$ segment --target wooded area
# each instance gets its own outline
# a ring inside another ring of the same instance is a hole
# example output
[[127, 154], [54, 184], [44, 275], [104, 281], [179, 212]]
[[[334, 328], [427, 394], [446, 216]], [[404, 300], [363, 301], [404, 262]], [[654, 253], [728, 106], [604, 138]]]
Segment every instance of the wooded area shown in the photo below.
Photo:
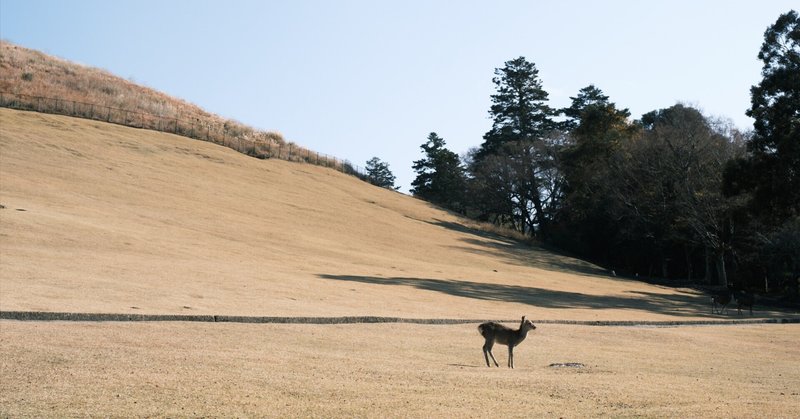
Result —
[[751, 107], [746, 113], [755, 120], [753, 131], [741, 131], [726, 119], [707, 116], [691, 106], [679, 104], [644, 114], [639, 120], [631, 120], [629, 110], [619, 107], [594, 84], [580, 90], [566, 109], [552, 109], [535, 64], [521, 57], [508, 61], [494, 71], [495, 92], [489, 113], [494, 123], [481, 144], [460, 158], [446, 147], [445, 140], [432, 132], [421, 147], [426, 157], [414, 163], [416, 178], [411, 192], [416, 196], [478, 219], [507, 226], [543, 242], [577, 255], [626, 276], [682, 280], [702, 284], [777, 293], [796, 301], [800, 296], [800, 56], [800, 19], [796, 11], [789, 11], [766, 30], [758, 58], [763, 62], [762, 81], [751, 88]]

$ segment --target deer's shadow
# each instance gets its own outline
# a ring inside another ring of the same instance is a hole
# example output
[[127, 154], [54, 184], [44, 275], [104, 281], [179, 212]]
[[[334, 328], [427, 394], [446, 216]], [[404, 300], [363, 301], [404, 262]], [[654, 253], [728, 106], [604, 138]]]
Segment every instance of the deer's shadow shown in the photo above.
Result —
[[465, 364], [451, 363], [446, 365], [449, 365], [447, 366], [462, 368], [480, 368], [483, 366], [481, 365], [471, 365]]

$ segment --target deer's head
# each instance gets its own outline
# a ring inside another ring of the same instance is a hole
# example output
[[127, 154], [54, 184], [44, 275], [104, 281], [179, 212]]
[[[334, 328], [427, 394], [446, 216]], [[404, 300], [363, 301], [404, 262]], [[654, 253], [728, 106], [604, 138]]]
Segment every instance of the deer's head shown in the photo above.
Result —
[[537, 328], [536, 327], [530, 320], [526, 320], [525, 316], [522, 316], [522, 322], [521, 320], [520, 330], [534, 330]]

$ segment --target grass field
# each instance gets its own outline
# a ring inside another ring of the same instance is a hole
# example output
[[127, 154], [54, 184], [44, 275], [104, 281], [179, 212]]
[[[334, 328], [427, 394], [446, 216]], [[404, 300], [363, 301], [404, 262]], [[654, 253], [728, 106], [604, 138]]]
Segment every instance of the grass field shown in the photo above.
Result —
[[[469, 222], [411, 197], [372, 186], [330, 169], [278, 160], [257, 160], [216, 145], [171, 135], [58, 116], [0, 109], [0, 254], [0, 309], [59, 312], [281, 316], [383, 316], [413, 318], [508, 319], [523, 315], [540, 320], [709, 320], [738, 318], [735, 312], [711, 316], [709, 296], [691, 289], [664, 287], [612, 276], [594, 265], [471, 228]], [[349, 416], [503, 416], [799, 417], [798, 325], [701, 326], [674, 328], [594, 327], [542, 324], [515, 352], [516, 370], [485, 368], [476, 325], [304, 325], [162, 322], [158, 323], [26, 322], [0, 320], [0, 417], [173, 416]], [[756, 306], [755, 319], [797, 315]], [[549, 368], [550, 363], [581, 362], [585, 369]], [[505, 363], [505, 348], [495, 347], [498, 362]]]
[[[703, 326], [672, 328], [643, 328], [540, 325], [515, 351], [515, 369], [486, 367], [480, 349], [482, 341], [474, 325], [444, 326], [404, 325], [263, 325], [167, 323], [49, 323], [1, 321], [0, 355], [3, 377], [0, 387], [1, 415], [13, 417], [153, 416], [270, 417], [635, 417], [798, 417], [800, 410], [800, 328], [795, 325]], [[585, 368], [552, 368], [551, 363], [581, 362]], [[494, 351], [499, 362], [504, 363], [507, 355], [501, 346]]]

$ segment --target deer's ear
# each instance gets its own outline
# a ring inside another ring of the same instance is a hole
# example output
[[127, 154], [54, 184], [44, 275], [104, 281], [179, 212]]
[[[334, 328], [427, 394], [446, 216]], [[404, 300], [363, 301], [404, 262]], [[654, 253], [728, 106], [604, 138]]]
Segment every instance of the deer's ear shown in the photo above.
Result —
[[522, 316], [522, 321], [524, 321], [526, 316]]

